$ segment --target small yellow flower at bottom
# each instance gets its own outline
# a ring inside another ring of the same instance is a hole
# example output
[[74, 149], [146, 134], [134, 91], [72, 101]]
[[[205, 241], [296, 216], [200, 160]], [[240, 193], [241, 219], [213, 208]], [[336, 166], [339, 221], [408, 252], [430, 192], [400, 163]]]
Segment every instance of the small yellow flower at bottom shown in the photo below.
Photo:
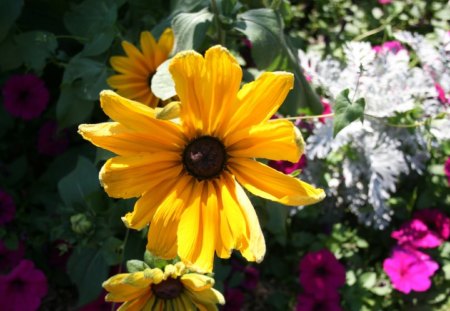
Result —
[[123, 302], [118, 311], [162, 310], [193, 311], [198, 309], [203, 310], [218, 310], [216, 304], [224, 304], [224, 299], [223, 295], [212, 287], [214, 284], [214, 279], [208, 276], [188, 270], [182, 262], [179, 262], [174, 265], [170, 264], [165, 267], [163, 272], [160, 268], [147, 269], [138, 272], [117, 274], [103, 283], [103, 287], [109, 292], [104, 299], [111, 302]]

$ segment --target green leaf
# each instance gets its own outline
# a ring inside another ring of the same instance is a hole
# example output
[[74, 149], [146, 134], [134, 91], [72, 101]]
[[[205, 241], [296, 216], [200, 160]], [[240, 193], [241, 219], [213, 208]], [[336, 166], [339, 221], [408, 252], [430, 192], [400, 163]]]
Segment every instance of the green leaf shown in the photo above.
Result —
[[121, 263], [122, 256], [123, 252], [123, 241], [120, 240], [114, 237], [110, 237], [106, 239], [106, 240], [102, 245], [101, 251], [108, 265], [116, 265]]
[[56, 115], [59, 125], [64, 128], [79, 124], [89, 119], [92, 113], [94, 106], [94, 102], [84, 99], [80, 97], [79, 86], [78, 88], [75, 83], [74, 85], [62, 85], [60, 96], [56, 104]]
[[98, 55], [106, 51], [111, 45], [116, 35], [116, 30], [112, 27], [106, 29], [102, 31], [91, 35], [89, 38], [80, 54], [80, 55], [85, 56], [93, 56]]
[[170, 73], [168, 69], [171, 59], [168, 59], [159, 66], [151, 81], [151, 89], [154, 95], [162, 100], [166, 100], [176, 95], [175, 84]]
[[334, 107], [334, 118], [333, 135], [334, 137], [343, 129], [351, 123], [357, 119], [363, 121], [364, 115], [365, 102], [364, 98], [361, 98], [352, 103], [348, 96], [349, 92], [349, 89], [345, 89], [337, 96], [336, 101]]
[[362, 286], [363, 287], [369, 289], [375, 286], [377, 278], [376, 277], [376, 273], [372, 272], [368, 272], [364, 273], [360, 276], [359, 281]]
[[77, 161], [77, 165], [73, 171], [61, 179], [58, 184], [58, 190], [61, 197], [66, 206], [71, 206], [77, 204], [83, 204], [87, 196], [95, 191], [100, 191], [100, 185], [98, 179], [98, 170], [90, 161], [85, 158], [80, 156]]
[[102, 254], [100, 249], [87, 248], [77, 247], [74, 251], [68, 261], [67, 267], [67, 271], [71, 279], [75, 284], [78, 290], [79, 297], [77, 306], [81, 306], [93, 300], [99, 296], [102, 290], [102, 284], [108, 276], [109, 267]]
[[175, 38], [175, 45], [174, 49], [175, 53], [180, 51], [193, 49], [198, 50], [201, 46], [203, 42], [214, 15], [206, 8], [196, 13], [181, 13], [175, 16], [172, 22], [172, 26]]
[[58, 45], [55, 35], [52, 33], [40, 31], [33, 31], [29, 32], [23, 33], [15, 36], [15, 40], [19, 53], [25, 64], [32, 69], [39, 72], [44, 68], [46, 64], [46, 60], [54, 53]]
[[64, 73], [63, 79], [63, 83], [70, 84], [79, 79], [81, 83], [77, 86], [80, 97], [89, 100], [98, 100], [100, 91], [104, 89], [109, 89], [106, 80], [109, 75], [109, 68], [103, 63], [87, 58], [76, 56], [70, 61]]
[[117, 18], [117, 3], [112, 0], [86, 0], [75, 6], [64, 16], [64, 23], [69, 32], [75, 35], [82, 36], [88, 38], [95, 34], [102, 32], [105, 29], [111, 29]]
[[20, 54], [19, 48], [14, 41], [14, 37], [10, 35], [4, 41], [0, 43], [0, 50], [2, 54], [0, 58], [0, 72], [3, 72], [14, 69], [20, 66], [23, 62], [22, 58]]
[[190, 12], [198, 10], [207, 6], [209, 2], [208, 0], [171, 0], [171, 9], [172, 15], [174, 15], [180, 13]]
[[2, 0], [0, 3], [0, 42], [5, 38], [14, 22], [19, 16], [21, 12], [24, 2], [23, 0]]

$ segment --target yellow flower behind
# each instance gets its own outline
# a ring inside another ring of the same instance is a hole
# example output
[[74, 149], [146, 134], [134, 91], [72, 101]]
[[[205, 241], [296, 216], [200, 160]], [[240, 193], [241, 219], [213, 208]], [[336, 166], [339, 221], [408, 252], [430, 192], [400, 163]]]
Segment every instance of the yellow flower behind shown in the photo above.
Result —
[[221, 293], [213, 288], [214, 283], [214, 279], [208, 276], [187, 270], [183, 263], [179, 262], [174, 265], [166, 265], [163, 272], [160, 268], [148, 269], [132, 273], [124, 273], [116, 275], [112, 277], [103, 283], [103, 287], [109, 292], [104, 300], [112, 302], [124, 302], [117, 311], [164, 310], [193, 311], [198, 309], [208, 311], [217, 310], [216, 304], [224, 304], [224, 298]]
[[100, 180], [105, 190], [111, 197], [120, 198], [139, 197], [132, 212], [122, 218], [129, 228], [141, 229], [150, 223], [147, 248], [156, 256], [168, 259], [178, 256], [187, 264], [196, 266], [203, 271], [211, 271], [215, 252], [220, 258], [229, 258], [233, 249], [238, 249], [247, 260], [260, 262], [265, 254], [265, 241], [254, 209], [242, 186], [255, 195], [291, 206], [312, 204], [324, 199], [324, 192], [298, 179], [283, 174], [255, 160], [259, 158], [296, 162], [302, 154], [296, 143], [296, 136], [293, 124], [286, 120], [269, 120], [284, 100], [293, 85], [293, 74], [285, 72], [266, 72], [253, 82], [246, 84], [240, 89], [242, 70], [228, 50], [220, 46], [209, 48], [204, 58], [193, 50], [177, 54], [169, 66], [181, 104], [180, 113], [180, 124], [167, 120], [156, 119], [154, 110], [138, 103], [125, 99], [110, 91], [103, 91], [99, 98], [104, 111], [114, 122], [79, 126], [79, 132], [83, 137], [98, 146], [115, 152], [118, 156], [108, 160], [101, 169]]
[[107, 82], [112, 88], [116, 89], [118, 93], [127, 98], [143, 103], [148, 106], [155, 107], [159, 104], [159, 100], [151, 91], [151, 80], [156, 71], [157, 67], [167, 59], [173, 47], [174, 41], [173, 33], [171, 29], [166, 29], [160, 37], [157, 43], [152, 34], [147, 31], [142, 32], [140, 36], [140, 42], [141, 50], [130, 43], [126, 41], [122, 41], [122, 47], [128, 56], [115, 56], [111, 57], [110, 62], [113, 69], [119, 73], [108, 78]]

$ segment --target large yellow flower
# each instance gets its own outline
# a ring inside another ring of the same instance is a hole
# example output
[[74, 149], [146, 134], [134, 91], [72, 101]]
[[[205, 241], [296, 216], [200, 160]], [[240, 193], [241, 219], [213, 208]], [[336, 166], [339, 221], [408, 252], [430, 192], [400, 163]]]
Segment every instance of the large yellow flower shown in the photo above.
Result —
[[269, 120], [282, 103], [293, 84], [293, 74], [285, 72], [266, 72], [255, 81], [244, 85], [239, 91], [242, 74], [241, 68], [227, 49], [217, 45], [206, 52], [205, 58], [193, 51], [182, 52], [174, 57], [169, 68], [174, 79], [177, 93], [181, 101], [180, 125], [168, 120], [156, 120], [154, 109], [125, 99], [110, 91], [103, 91], [100, 96], [101, 105], [106, 114], [116, 122], [80, 126], [79, 130], [83, 137], [98, 146], [120, 155], [106, 161], [100, 173], [100, 178], [106, 192], [112, 197], [121, 198], [139, 197], [132, 212], [123, 217], [125, 224], [133, 229], [141, 229], [150, 223], [147, 248], [155, 255], [164, 258], [172, 258], [177, 255], [186, 263], [195, 265], [205, 271], [211, 271], [215, 252], [220, 258], [229, 258], [233, 249], [238, 249], [247, 260], [261, 262], [265, 253], [265, 243], [255, 210], [241, 185], [255, 195], [292, 206], [312, 204], [324, 198], [324, 191], [294, 178], [283, 174], [255, 160], [261, 158], [296, 162], [301, 155], [295, 141], [294, 125], [286, 120]]
[[127, 98], [135, 100], [145, 104], [151, 107], [157, 107], [159, 100], [151, 91], [151, 80], [158, 66], [167, 59], [173, 47], [174, 41], [173, 33], [171, 29], [166, 29], [160, 37], [157, 43], [152, 34], [147, 31], [142, 32], [140, 36], [140, 44], [142, 51], [127, 41], [122, 41], [122, 46], [128, 56], [115, 56], [111, 57], [110, 62], [112, 66], [119, 74], [109, 77], [107, 81], [112, 88], [116, 89], [118, 93]]
[[103, 283], [103, 287], [109, 292], [106, 297], [106, 301], [115, 302], [124, 302], [118, 310], [123, 311], [159, 310], [160, 311], [167, 310], [188, 311], [201, 310], [210, 311], [217, 310], [216, 304], [224, 304], [224, 299], [221, 293], [211, 287], [214, 285], [214, 279], [205, 275], [193, 272], [186, 269], [183, 263], [179, 262], [174, 265], [169, 264], [162, 270], [157, 268], [151, 269], [147, 269], [138, 272], [117, 274]]

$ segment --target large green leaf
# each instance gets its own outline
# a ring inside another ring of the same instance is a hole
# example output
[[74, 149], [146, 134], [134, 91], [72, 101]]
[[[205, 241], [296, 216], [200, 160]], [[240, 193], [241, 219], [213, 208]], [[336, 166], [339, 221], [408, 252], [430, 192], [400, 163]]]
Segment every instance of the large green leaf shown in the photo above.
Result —
[[58, 186], [58, 190], [61, 197], [66, 206], [71, 206], [77, 204], [83, 204], [87, 196], [96, 191], [100, 191], [100, 185], [98, 179], [98, 169], [87, 159], [80, 156], [77, 161], [77, 164], [74, 170], [59, 181]]
[[207, 6], [209, 2], [208, 0], [171, 0], [171, 9], [172, 15], [177, 15], [175, 14], [182, 13], [191, 12]]
[[337, 96], [336, 101], [334, 107], [334, 118], [333, 135], [334, 137], [343, 129], [351, 123], [357, 119], [363, 121], [364, 115], [365, 102], [364, 98], [360, 98], [352, 103], [348, 96], [349, 92], [349, 89], [345, 89]]
[[208, 28], [210, 27], [213, 16], [213, 14], [206, 8], [196, 13], [181, 13], [175, 16], [172, 22], [172, 26], [176, 40], [175, 43], [175, 52], [192, 49], [197, 50], [201, 47], [207, 32]]
[[22, 33], [14, 37], [17, 45], [18, 51], [24, 63], [29, 67], [36, 71], [40, 71], [44, 68], [46, 64], [46, 60], [54, 53], [58, 45], [55, 35], [52, 33], [40, 31], [32, 31], [30, 32]]
[[67, 267], [67, 271], [71, 279], [75, 284], [78, 290], [79, 297], [78, 298], [78, 306], [83, 305], [93, 300], [99, 296], [102, 290], [101, 284], [105, 281], [108, 276], [109, 267], [102, 254], [102, 250], [99, 249], [76, 247], [68, 261]]
[[20, 14], [23, 6], [24, 0], [2, 0], [0, 3], [0, 42], [5, 38], [9, 31], [11, 27]]
[[80, 96], [80, 86], [76, 86], [81, 83], [75, 83], [72, 85], [62, 85], [60, 95], [58, 100], [56, 104], [56, 115], [59, 125], [64, 128], [79, 124], [88, 120], [92, 113], [95, 103], [96, 102], [90, 101], [85, 99]]
[[89, 36], [88, 40], [85, 44], [83, 49], [79, 55], [86, 56], [93, 56], [98, 55], [104, 52], [109, 49], [116, 35], [116, 31], [114, 27], [109, 27], [99, 32]]
[[97, 100], [99, 96], [100, 91], [108, 88], [106, 81], [110, 69], [103, 63], [84, 57], [77, 56], [72, 58], [65, 70], [63, 78], [63, 83], [68, 84], [72, 84], [75, 80], [80, 80], [80, 84], [78, 85], [79, 97], [89, 100]]

